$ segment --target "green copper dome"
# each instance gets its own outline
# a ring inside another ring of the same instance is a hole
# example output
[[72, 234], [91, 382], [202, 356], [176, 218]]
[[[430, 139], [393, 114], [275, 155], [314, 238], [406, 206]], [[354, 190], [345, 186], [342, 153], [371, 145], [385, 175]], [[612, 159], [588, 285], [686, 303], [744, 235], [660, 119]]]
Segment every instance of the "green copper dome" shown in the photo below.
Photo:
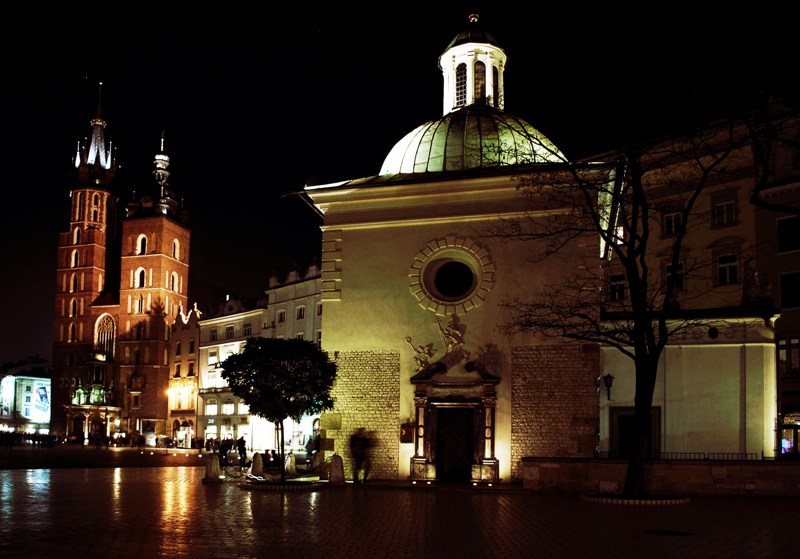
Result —
[[568, 160], [553, 143], [526, 121], [485, 105], [471, 105], [452, 111], [439, 119], [428, 122], [414, 129], [396, 144], [385, 159], [379, 175], [457, 171], [479, 168], [542, 163], [562, 163]]

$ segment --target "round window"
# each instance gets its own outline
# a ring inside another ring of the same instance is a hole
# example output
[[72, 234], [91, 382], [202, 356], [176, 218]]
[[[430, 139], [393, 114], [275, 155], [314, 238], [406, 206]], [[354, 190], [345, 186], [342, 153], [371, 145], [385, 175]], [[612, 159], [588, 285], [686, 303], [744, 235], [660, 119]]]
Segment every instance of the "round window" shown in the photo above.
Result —
[[464, 239], [439, 239], [432, 242], [418, 253], [410, 270], [411, 292], [423, 307], [442, 315], [455, 313], [459, 314], [476, 307], [482, 303], [484, 297], [491, 291], [494, 281], [494, 266], [487, 251], [475, 243]]

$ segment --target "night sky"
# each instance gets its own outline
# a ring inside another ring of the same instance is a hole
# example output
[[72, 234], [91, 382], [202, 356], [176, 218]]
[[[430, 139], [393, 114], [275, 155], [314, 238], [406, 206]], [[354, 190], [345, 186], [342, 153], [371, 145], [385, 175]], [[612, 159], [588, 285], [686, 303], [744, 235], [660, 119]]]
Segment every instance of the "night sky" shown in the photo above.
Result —
[[[219, 6], [195, 4], [180, 14], [151, 12], [141, 3], [117, 4], [107, 17], [72, 6], [41, 21], [25, 13], [0, 23], [4, 84], [0, 91], [3, 131], [0, 156], [4, 173], [2, 214], [3, 262], [0, 283], [5, 320], [0, 321], [0, 364], [36, 355], [51, 358], [57, 234], [67, 228], [70, 161], [78, 139], [89, 135], [102, 80], [102, 114], [124, 173], [134, 181], [150, 175], [163, 132], [171, 166], [170, 187], [184, 195], [192, 226], [191, 267], [202, 279], [237, 293], [256, 296], [266, 288], [269, 276], [310, 264], [318, 255], [319, 223], [311, 210], [291, 194], [304, 186], [374, 175], [394, 143], [416, 126], [442, 116], [442, 78], [436, 61], [452, 38], [466, 27], [466, 15], [477, 3], [430, 2], [426, 3], [381, 3], [366, 11], [331, 2], [318, 9], [303, 2], [292, 8], [219, 13]], [[557, 9], [526, 1], [519, 7], [476, 7], [485, 26], [507, 52], [505, 110], [530, 122], [572, 159], [602, 152], [637, 134], [663, 133], [697, 117], [719, 113], [731, 98], [763, 90], [790, 93], [797, 51], [785, 29], [794, 18], [784, 11], [775, 15], [685, 12], [668, 3], [669, 12], [649, 3], [632, 12], [607, 4], [591, 8], [563, 3]]]

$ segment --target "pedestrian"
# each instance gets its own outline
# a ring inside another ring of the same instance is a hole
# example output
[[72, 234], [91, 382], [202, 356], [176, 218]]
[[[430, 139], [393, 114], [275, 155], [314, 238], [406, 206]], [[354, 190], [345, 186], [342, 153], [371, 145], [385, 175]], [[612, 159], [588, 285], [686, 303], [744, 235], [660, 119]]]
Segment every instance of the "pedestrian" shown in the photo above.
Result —
[[228, 452], [232, 449], [233, 445], [233, 441], [230, 437], [222, 441], [219, 446], [219, 452], [220, 466], [224, 469], [228, 464]]
[[246, 442], [243, 436], [240, 436], [236, 443], [236, 447], [239, 455], [239, 465], [242, 467], [246, 467]]
[[350, 437], [350, 449], [353, 460], [353, 475], [354, 483], [367, 482], [369, 472], [371, 465], [370, 450], [371, 442], [363, 427], [359, 427]]

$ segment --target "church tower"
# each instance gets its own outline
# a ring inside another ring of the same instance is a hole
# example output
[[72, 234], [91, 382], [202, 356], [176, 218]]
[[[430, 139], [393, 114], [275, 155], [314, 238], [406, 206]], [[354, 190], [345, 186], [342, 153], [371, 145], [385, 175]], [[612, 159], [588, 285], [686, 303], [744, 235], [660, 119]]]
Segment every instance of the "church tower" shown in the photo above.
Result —
[[96, 367], [96, 363], [111, 363], [114, 357], [115, 321], [102, 302], [106, 294], [108, 254], [115, 230], [116, 201], [111, 192], [118, 167], [110, 143], [106, 143], [105, 134], [106, 122], [102, 117], [100, 94], [98, 102], [95, 116], [91, 121], [91, 138], [78, 143], [73, 161], [76, 181], [70, 192], [69, 226], [67, 231], [60, 233], [57, 252], [53, 363], [54, 372], [51, 429], [54, 433], [64, 433], [67, 428], [63, 408], [75, 402], [88, 403], [92, 400], [99, 405], [111, 405], [111, 398], [105, 398], [113, 380], [104, 367]]
[[154, 160], [153, 179], [143, 188], [140, 196], [133, 192], [122, 223], [122, 236], [119, 321], [121, 332], [119, 340], [120, 358], [120, 382], [125, 390], [124, 398], [129, 414], [130, 429], [141, 434], [165, 432], [168, 408], [167, 394], [170, 375], [170, 331], [181, 308], [187, 308], [190, 233], [187, 216], [180, 201], [169, 185], [169, 158], [164, 150], [164, 138], [162, 134], [160, 149]]
[[118, 438], [124, 444], [139, 436], [151, 438], [164, 435], [168, 412], [169, 351], [171, 327], [181, 308], [187, 307], [190, 236], [188, 217], [181, 201], [169, 185], [169, 157], [165, 154], [163, 134], [151, 179], [140, 185], [130, 185], [130, 195], [122, 216], [117, 159], [105, 137], [106, 124], [98, 104], [96, 115], [91, 121], [92, 138], [79, 143], [74, 157], [75, 181], [70, 191], [69, 229], [59, 235], [54, 324], [52, 433], [72, 440], [88, 442]]

